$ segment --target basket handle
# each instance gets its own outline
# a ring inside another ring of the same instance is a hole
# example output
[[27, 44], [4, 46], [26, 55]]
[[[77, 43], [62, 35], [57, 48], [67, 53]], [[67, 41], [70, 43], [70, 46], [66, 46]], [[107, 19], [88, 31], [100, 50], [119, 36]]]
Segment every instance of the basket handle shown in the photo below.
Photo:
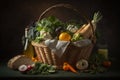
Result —
[[[57, 4], [55, 5], [54, 5], [48, 8], [44, 11], [42, 13], [39, 17], [38, 21], [42, 19], [42, 18], [46, 13], [54, 8], [60, 7], [64, 7], [72, 10], [78, 13], [79, 14], [81, 13], [71, 5], [69, 4]], [[88, 22], [89, 22], [88, 18], [85, 16], [81, 14], [87, 21]]]
[[48, 8], [44, 11], [43, 11], [41, 15], [39, 16], [38, 21], [41, 20], [44, 15], [49, 11], [54, 8], [59, 7], [64, 7], [72, 10], [83, 16], [84, 19], [85, 17], [85, 19], [89, 24], [90, 22], [90, 24], [92, 28], [93, 38], [95, 35], [95, 34], [93, 26], [91, 22], [87, 17], [88, 16], [83, 15], [78, 11], [80, 10], [78, 10], [71, 5], [69, 4], [58, 4], [54, 5]]

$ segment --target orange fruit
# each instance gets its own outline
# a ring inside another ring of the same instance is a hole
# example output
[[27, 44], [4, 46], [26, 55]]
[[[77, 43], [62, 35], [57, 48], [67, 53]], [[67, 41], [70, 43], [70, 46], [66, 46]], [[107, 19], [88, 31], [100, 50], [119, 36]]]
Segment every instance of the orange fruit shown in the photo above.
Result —
[[71, 39], [71, 35], [70, 34], [66, 32], [62, 32], [59, 36], [59, 40], [68, 41], [72, 40]]

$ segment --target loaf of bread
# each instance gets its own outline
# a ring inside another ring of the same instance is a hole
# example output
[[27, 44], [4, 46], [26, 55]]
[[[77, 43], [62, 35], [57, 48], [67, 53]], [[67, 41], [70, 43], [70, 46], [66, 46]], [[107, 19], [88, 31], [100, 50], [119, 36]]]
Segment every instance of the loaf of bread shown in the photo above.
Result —
[[15, 56], [8, 61], [8, 64], [7, 64], [9, 68], [17, 70], [15, 69], [18, 69], [19, 66], [24, 64], [27, 65], [31, 65], [35, 62], [31, 61], [33, 60], [28, 57], [24, 55], [19, 55]]

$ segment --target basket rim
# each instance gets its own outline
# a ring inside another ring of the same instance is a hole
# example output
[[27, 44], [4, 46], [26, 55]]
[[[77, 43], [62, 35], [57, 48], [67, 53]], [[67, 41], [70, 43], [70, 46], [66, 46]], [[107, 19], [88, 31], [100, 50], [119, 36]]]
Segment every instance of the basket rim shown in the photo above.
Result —
[[33, 46], [40, 47], [47, 47], [43, 42], [39, 43], [34, 41], [31, 41], [31, 43]]

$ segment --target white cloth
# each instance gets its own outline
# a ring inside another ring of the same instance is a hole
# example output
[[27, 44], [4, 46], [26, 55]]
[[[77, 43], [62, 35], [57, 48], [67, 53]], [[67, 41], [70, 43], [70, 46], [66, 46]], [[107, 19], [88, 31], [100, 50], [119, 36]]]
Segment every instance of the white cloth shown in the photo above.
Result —
[[62, 41], [54, 39], [53, 40], [49, 39], [45, 41], [45, 45], [49, 47], [53, 53], [54, 53], [59, 57], [61, 57], [67, 48], [67, 47], [70, 43], [70, 41]]
[[72, 43], [74, 44], [74, 45], [78, 47], [84, 47], [90, 45], [92, 43], [90, 39], [82, 39], [84, 40], [80, 40]]

